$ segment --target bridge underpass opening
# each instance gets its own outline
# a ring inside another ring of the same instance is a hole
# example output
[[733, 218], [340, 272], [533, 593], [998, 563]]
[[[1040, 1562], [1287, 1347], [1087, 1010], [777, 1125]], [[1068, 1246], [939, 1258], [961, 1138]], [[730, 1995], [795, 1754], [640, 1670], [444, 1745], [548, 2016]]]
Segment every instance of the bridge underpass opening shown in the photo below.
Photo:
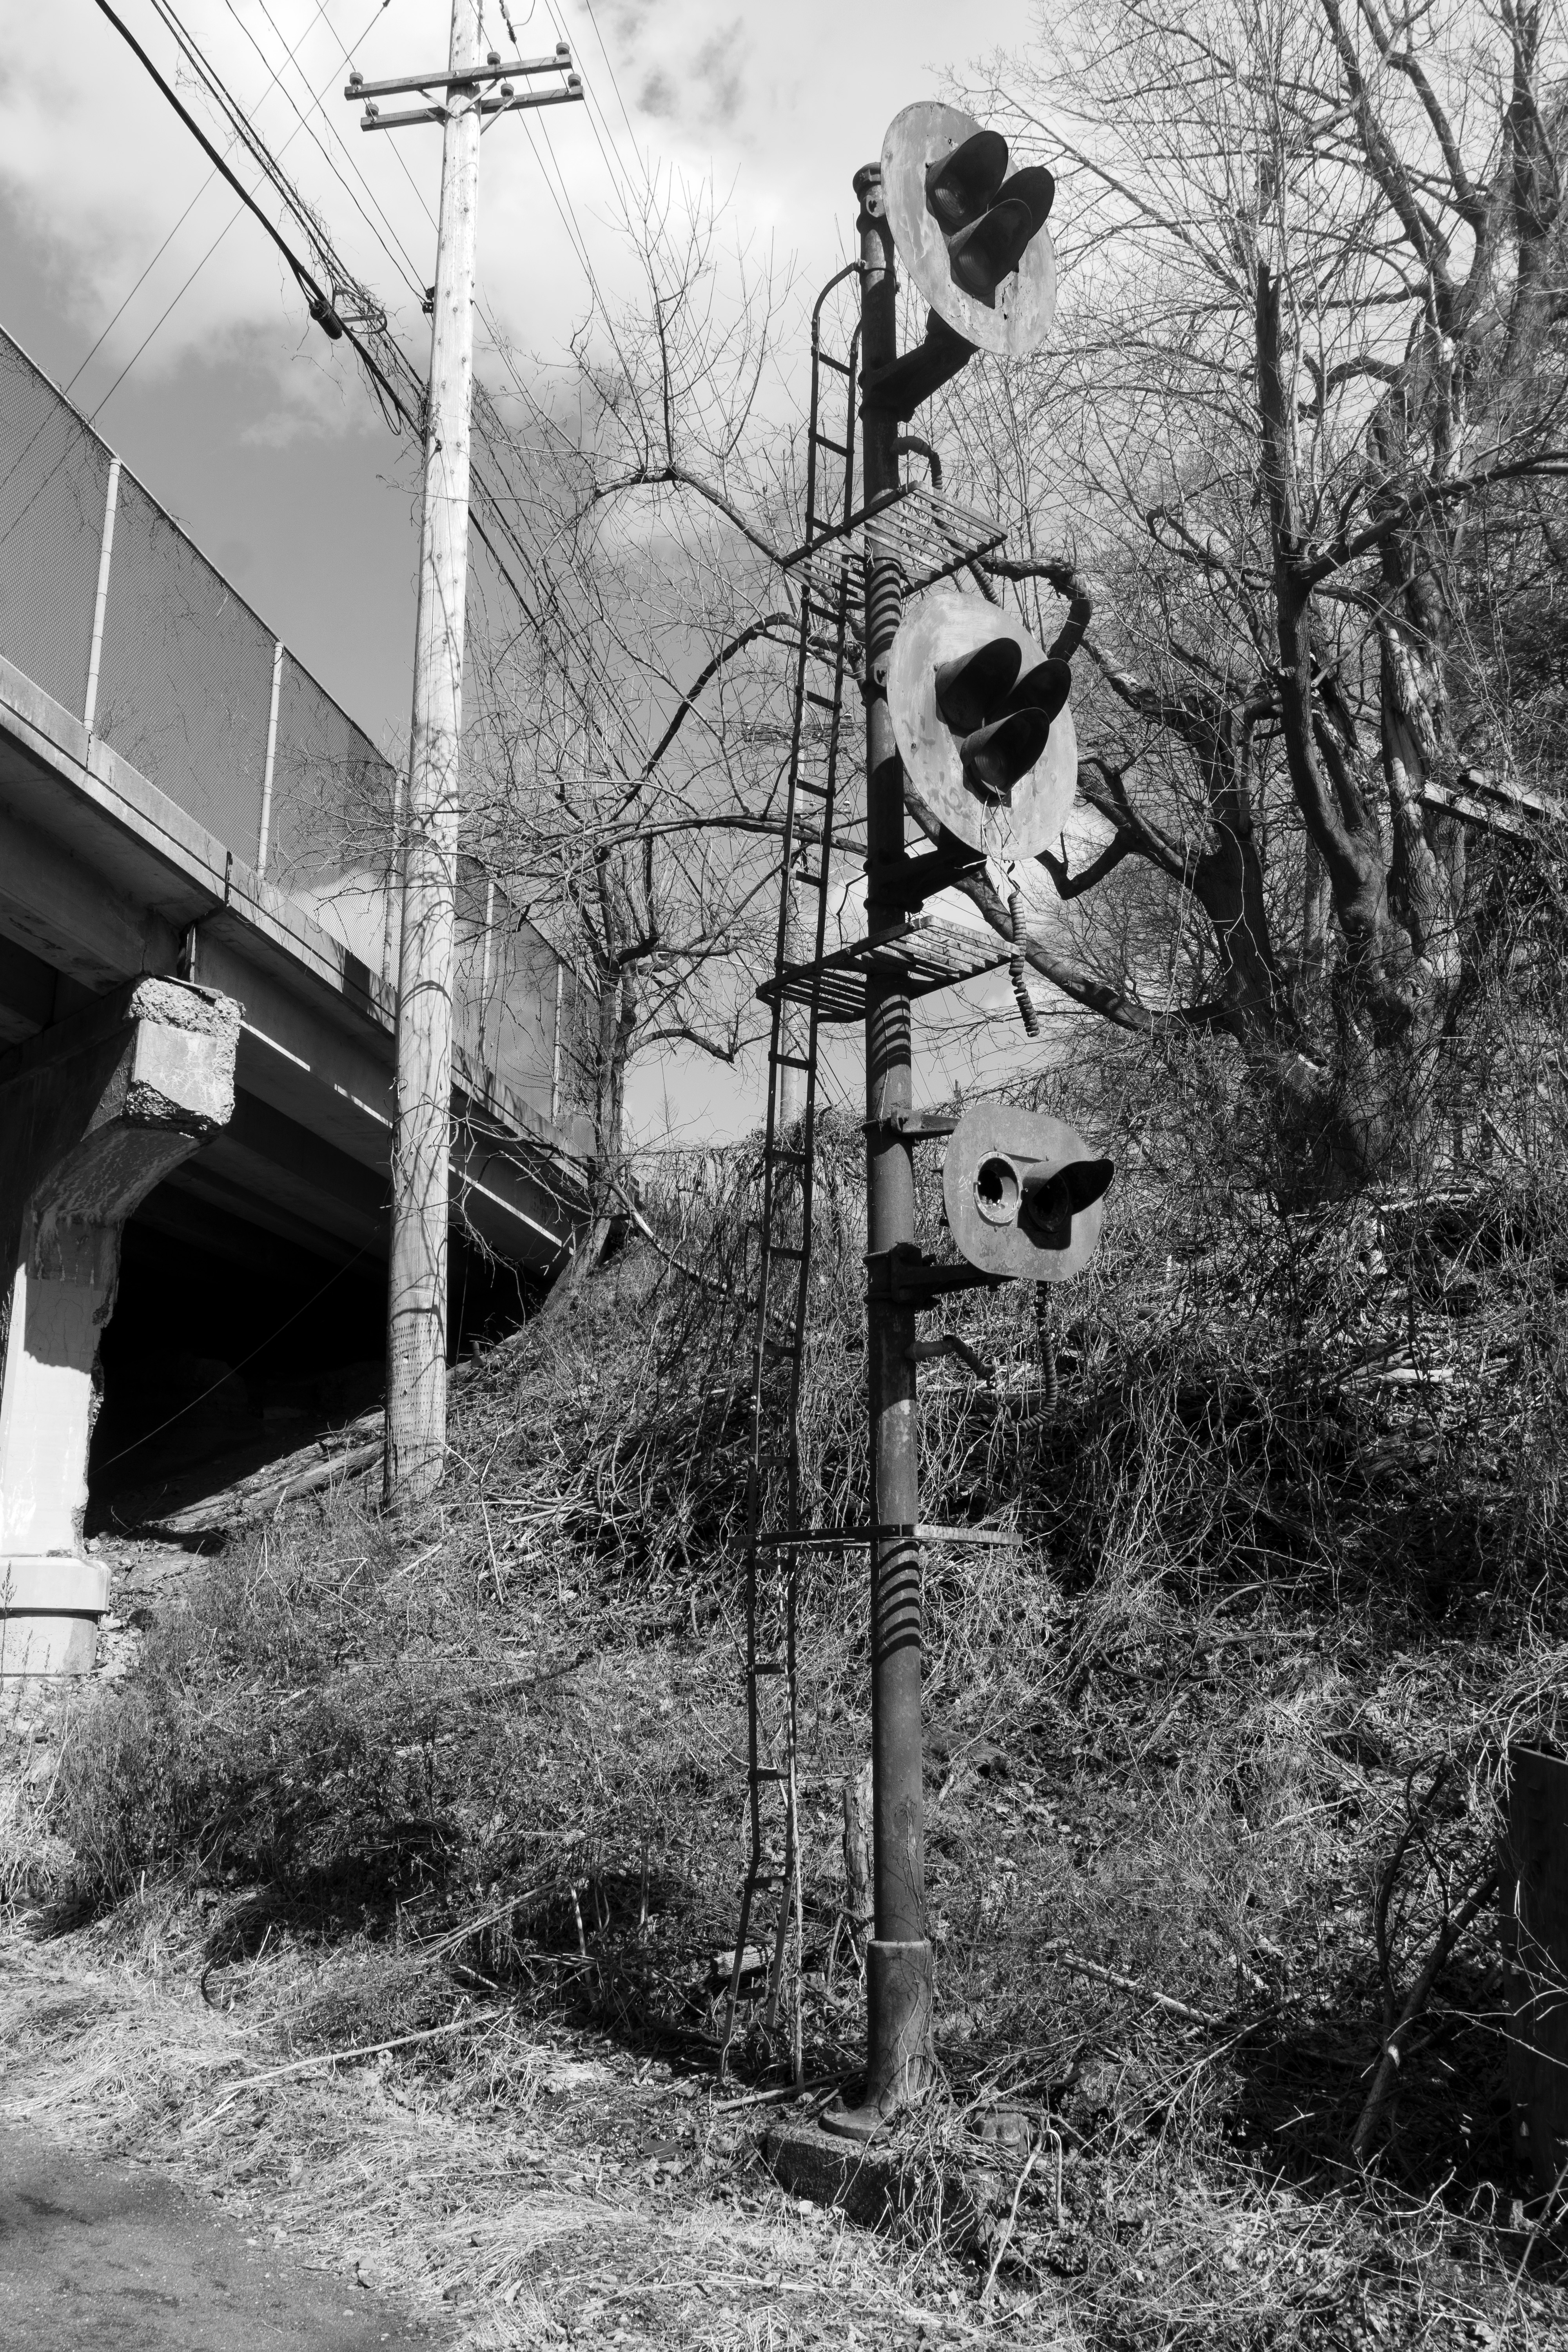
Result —
[[[102, 1396], [89, 1461], [89, 1536], [195, 1499], [380, 1405], [384, 1391], [385, 1262], [383, 1246], [327, 1256], [237, 1216], [217, 1218], [173, 1183], [156, 1190], [123, 1230], [118, 1292], [100, 1354]], [[489, 1259], [454, 1230], [450, 1253], [449, 1360], [521, 1323], [540, 1293], [540, 1285], [514, 1265]]]

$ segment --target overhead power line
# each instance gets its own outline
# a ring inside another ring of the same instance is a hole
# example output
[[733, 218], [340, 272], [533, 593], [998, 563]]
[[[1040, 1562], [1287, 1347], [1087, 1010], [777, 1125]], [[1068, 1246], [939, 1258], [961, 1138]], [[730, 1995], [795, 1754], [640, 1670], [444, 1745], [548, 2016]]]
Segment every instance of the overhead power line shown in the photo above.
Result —
[[[423, 441], [426, 378], [392, 333], [383, 307], [338, 251], [322, 215], [302, 195], [243, 106], [222, 79], [169, 0], [153, 3], [203, 87], [298, 227], [331, 291], [324, 293], [314, 273], [244, 186], [107, 0], [97, 0], [170, 104], [284, 256], [303, 292], [320, 299], [339, 336], [347, 341], [365, 370], [389, 424]], [[604, 730], [603, 714], [613, 715], [622, 746], [640, 742], [645, 730], [626, 708], [622, 686], [596, 643], [593, 627], [526, 525], [526, 504], [510, 478], [509, 460], [519, 455], [516, 441], [481, 381], [475, 379], [473, 419], [475, 447], [473, 530], [528, 625], [544, 635], [563, 635], [574, 646], [600, 705], [597, 714], [584, 697], [583, 715], [615, 765], [631, 772]], [[574, 212], [568, 229], [624, 367], [627, 364]], [[407, 262], [359, 208], [400, 277]], [[378, 211], [385, 215], [358, 164], [352, 165]], [[543, 174], [559, 210], [562, 199]]]
[[[62, 388], [68, 399], [177, 235], [207, 190], [216, 173], [209, 172], [153, 255]], [[89, 423], [96, 420], [175, 307], [232, 225], [235, 215], [204, 255], [109, 388], [90, 413]], [[46, 427], [41, 423], [0, 480], [9, 481]], [[262, 94], [263, 101], [279, 81], [283, 68], [274, 69]], [[58, 466], [42, 480], [28, 503], [29, 509], [58, 470]], [[296, 52], [304, 37], [303, 33], [287, 53], [285, 64], [294, 62]], [[331, 0], [319, 0], [317, 20], [323, 14]], [[378, 0], [378, 10], [387, 5], [389, 0]]]
[[288, 264], [304, 295], [312, 318], [335, 341], [345, 331], [329, 299], [314, 278], [209, 138], [109, 0], [95, 0], [100, 12], [120, 34], [164, 98], [202, 147], [214, 166], [263, 227]]
[[[164, 98], [286, 259], [315, 320], [333, 340], [346, 339], [367, 372], [388, 415], [422, 438], [425, 379], [386, 331], [366, 331], [342, 318], [309, 268], [240, 181], [150, 57], [107, 0], [96, 0], [101, 11], [121, 34]], [[323, 226], [283, 172], [275, 156], [185, 30], [175, 19], [171, 25], [186, 55], [286, 205], [293, 213], [322, 259], [331, 255], [333, 284], [363, 296], [367, 310], [380, 310], [334, 254]], [[526, 617], [537, 626], [539, 614], [491, 531], [476, 516], [474, 528]], [[515, 538], [498, 511], [501, 537]], [[169, 23], [174, 12], [160, 5], [159, 13]]]
[[[422, 299], [424, 288], [415, 264], [342, 132], [337, 121], [323, 104], [324, 93], [314, 90], [292, 50], [288, 54], [304, 85], [311, 110], [319, 115], [381, 221], [377, 225], [292, 92], [285, 87], [282, 92], [294, 110], [300, 126], [308, 131], [318, 149], [411, 292]], [[226, 0], [231, 13], [264, 66], [268, 63], [266, 54], [235, 0]], [[259, 0], [261, 12], [281, 44], [287, 40], [265, 0]], [[341, 45], [343, 59], [348, 59], [355, 44]], [[390, 0], [380, 0], [372, 25]]]

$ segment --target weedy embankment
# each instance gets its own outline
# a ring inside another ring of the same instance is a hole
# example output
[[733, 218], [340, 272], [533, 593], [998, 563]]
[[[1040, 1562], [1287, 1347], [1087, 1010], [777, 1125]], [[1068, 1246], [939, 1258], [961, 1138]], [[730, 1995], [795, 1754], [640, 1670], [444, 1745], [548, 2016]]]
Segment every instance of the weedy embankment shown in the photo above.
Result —
[[[1015, 1289], [948, 1310], [999, 1371], [990, 1389], [939, 1370], [922, 1404], [928, 1517], [1008, 1531], [1010, 1546], [933, 1550], [927, 1566], [930, 1879], [944, 2088], [906, 2138], [918, 2186], [903, 2226], [940, 2300], [963, 2263], [972, 2318], [1089, 2347], [1563, 2341], [1556, 2215], [1532, 2207], [1509, 2152], [1494, 1871], [1502, 1752], [1510, 1727], [1556, 1737], [1564, 1676], [1558, 1485], [1564, 1395], [1555, 1201], [1493, 1178], [1370, 1204], [1303, 1213], [1216, 1173], [1173, 1188], [1151, 1150], [1127, 1166], [1109, 1243], [1086, 1283], [1043, 1304]], [[507, 2107], [457, 2023], [481, 2010], [531, 2032], [589, 2030], [620, 2053], [707, 2077], [743, 1862], [740, 1546], [746, 1423], [747, 1155], [671, 1165], [651, 1208], [656, 1231], [584, 1286], [573, 1313], [496, 1347], [467, 1386], [449, 1482], [420, 1526], [390, 1530], [354, 1488], [300, 1506], [203, 1562], [147, 1633], [132, 1672], [74, 1718], [47, 1802], [66, 1863], [33, 1891], [111, 1950], [156, 1891], [209, 2000], [256, 2010], [275, 2062], [435, 2032], [388, 2057], [399, 2077]], [[865, 1586], [860, 1563], [817, 1558], [801, 1592], [805, 1940], [798, 1993], [809, 2077], [847, 2074], [860, 2031], [857, 1924], [846, 1915], [841, 1802], [868, 1749]], [[831, 1131], [823, 1144], [819, 1307], [804, 1436], [813, 1517], [853, 1520], [862, 1487], [858, 1137]], [[765, 2088], [779, 2055], [754, 2015], [736, 2056], [741, 2078]], [[1021, 2109], [1031, 2144], [1006, 2150], [995, 2108]], [[1397, 2067], [1377, 2062], [1408, 2008]]]

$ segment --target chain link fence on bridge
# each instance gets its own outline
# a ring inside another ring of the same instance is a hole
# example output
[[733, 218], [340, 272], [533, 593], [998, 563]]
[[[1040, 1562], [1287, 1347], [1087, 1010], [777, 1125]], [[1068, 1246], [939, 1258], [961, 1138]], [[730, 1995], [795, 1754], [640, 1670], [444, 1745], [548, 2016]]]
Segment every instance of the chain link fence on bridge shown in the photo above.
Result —
[[[235, 856], [294, 901], [370, 971], [395, 980], [398, 912], [393, 885], [399, 772], [276, 636], [12, 338], [0, 329], [0, 655], [108, 744]], [[561, 1051], [563, 1004], [569, 1026], [577, 993], [573, 977], [520, 911], [465, 857], [459, 879], [457, 1035], [468, 1063], [547, 1117], [559, 1112], [574, 1057]]]

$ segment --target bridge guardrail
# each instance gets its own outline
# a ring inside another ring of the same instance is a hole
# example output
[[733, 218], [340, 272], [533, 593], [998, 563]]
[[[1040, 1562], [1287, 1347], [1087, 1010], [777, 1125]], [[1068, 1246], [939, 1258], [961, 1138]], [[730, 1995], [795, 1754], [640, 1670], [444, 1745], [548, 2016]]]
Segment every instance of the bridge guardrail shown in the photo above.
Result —
[[[0, 652], [235, 853], [295, 900], [371, 970], [394, 977], [397, 945], [394, 866], [398, 770], [273, 633], [11, 336], [0, 328]], [[460, 877], [457, 1038], [470, 1062], [551, 1118], [561, 1115], [572, 1055], [562, 1049], [576, 1018], [576, 980], [522, 914], [464, 857]]]

